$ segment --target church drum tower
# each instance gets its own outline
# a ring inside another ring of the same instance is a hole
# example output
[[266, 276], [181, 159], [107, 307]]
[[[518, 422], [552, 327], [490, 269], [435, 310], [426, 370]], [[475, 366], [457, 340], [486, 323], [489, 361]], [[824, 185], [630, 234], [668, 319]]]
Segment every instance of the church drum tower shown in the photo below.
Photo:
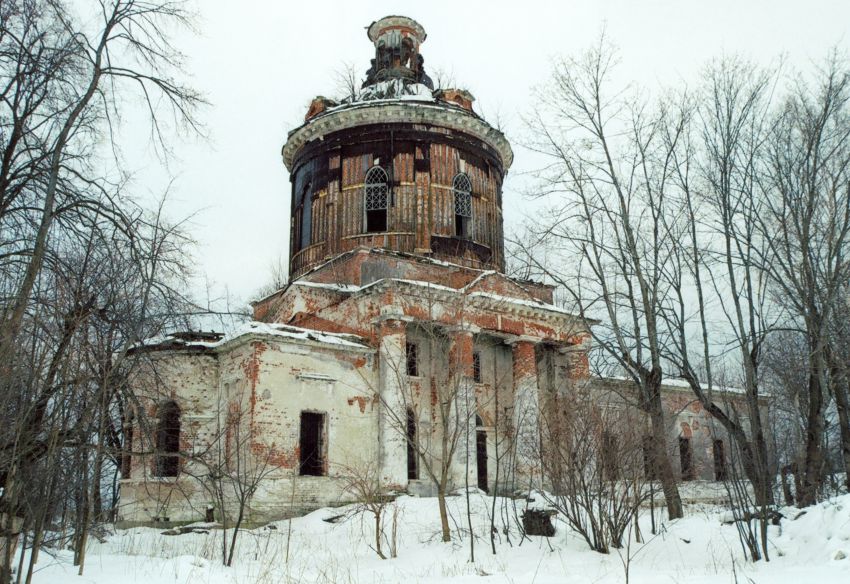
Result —
[[375, 57], [359, 92], [337, 103], [323, 97], [314, 98], [303, 125], [291, 131], [282, 152], [292, 183], [290, 277], [295, 279], [340, 253], [359, 248], [378, 248], [443, 260], [463, 266], [501, 271], [504, 267], [501, 193], [504, 176], [514, 157], [505, 136], [488, 124], [472, 110], [473, 97], [466, 90], [435, 88], [425, 72], [420, 48], [426, 37], [423, 27], [409, 17], [389, 16], [371, 24], [367, 33], [375, 48]]

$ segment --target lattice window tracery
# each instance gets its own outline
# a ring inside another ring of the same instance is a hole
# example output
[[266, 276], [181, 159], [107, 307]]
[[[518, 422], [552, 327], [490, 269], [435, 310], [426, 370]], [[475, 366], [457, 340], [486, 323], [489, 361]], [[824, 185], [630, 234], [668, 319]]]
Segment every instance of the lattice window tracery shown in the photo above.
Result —
[[455, 235], [459, 237], [466, 238], [470, 236], [471, 232], [470, 226], [472, 217], [471, 186], [471, 182], [468, 176], [464, 173], [459, 173], [454, 178], [453, 183], [455, 222]]
[[366, 175], [365, 184], [365, 207], [367, 211], [387, 209], [388, 205], [388, 177], [386, 171], [378, 165], [369, 169]]
[[469, 218], [472, 216], [471, 195], [472, 188], [470, 179], [466, 174], [462, 173], [455, 176], [453, 183], [453, 187], [455, 202], [455, 214], [464, 217]]

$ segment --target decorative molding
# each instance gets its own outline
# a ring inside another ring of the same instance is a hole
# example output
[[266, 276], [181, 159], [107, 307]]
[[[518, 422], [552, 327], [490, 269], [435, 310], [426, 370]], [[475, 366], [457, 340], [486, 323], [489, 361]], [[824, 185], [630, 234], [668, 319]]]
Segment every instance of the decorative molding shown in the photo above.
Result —
[[288, 170], [292, 170], [295, 159], [300, 149], [312, 140], [321, 139], [326, 135], [339, 131], [367, 125], [399, 123], [408, 124], [427, 124], [450, 129], [470, 135], [485, 143], [498, 153], [505, 171], [512, 165], [513, 153], [509, 143], [504, 135], [480, 118], [459, 108], [412, 100], [382, 100], [378, 102], [362, 102], [336, 108], [320, 114], [301, 126], [290, 132], [288, 140], [282, 150], [283, 161]]

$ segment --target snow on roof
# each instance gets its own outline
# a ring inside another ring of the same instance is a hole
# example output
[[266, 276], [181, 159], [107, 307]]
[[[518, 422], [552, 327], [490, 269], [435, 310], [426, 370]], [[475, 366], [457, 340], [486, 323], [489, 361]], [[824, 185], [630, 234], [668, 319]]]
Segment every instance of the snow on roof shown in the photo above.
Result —
[[[433, 97], [431, 90], [419, 83], [406, 86], [416, 88], [412, 92], [392, 95], [374, 92], [362, 94], [353, 100], [346, 100], [335, 106], [330, 107], [311, 118], [303, 124], [294, 128], [287, 133], [290, 137], [303, 128], [321, 118], [344, 111], [381, 106], [406, 102], [405, 106], [441, 111], [449, 111], [464, 114], [486, 124], [485, 120], [475, 112], [465, 109], [460, 106], [448, 101], [439, 101]], [[502, 132], [491, 126], [492, 130], [502, 135]], [[390, 84], [390, 80], [381, 84]], [[424, 90], [417, 89], [420, 87], [424, 88]]]
[[323, 289], [341, 292], [357, 292], [363, 288], [360, 286], [349, 284], [341, 284], [331, 283], [315, 282], [299, 280], [292, 283], [292, 285], [306, 287]]
[[509, 305], [528, 307], [570, 316], [577, 316], [570, 311], [534, 298], [526, 299], [517, 298], [481, 291], [467, 293], [468, 289], [487, 275], [495, 274], [495, 271], [485, 271], [470, 283], [459, 289], [421, 280], [416, 280], [392, 278], [384, 278], [363, 286], [359, 286], [347, 284], [335, 284], [299, 281], [293, 282], [291, 285], [318, 288], [348, 293], [362, 292], [383, 282], [396, 282], [424, 288], [431, 290], [459, 294], [467, 294], [469, 298], [479, 298], [491, 300]]
[[265, 323], [254, 321], [250, 321], [238, 327], [231, 333], [223, 336], [217, 341], [184, 340], [179, 334], [162, 335], [148, 339], [140, 343], [139, 347], [198, 348], [218, 348], [238, 338], [248, 335], [262, 335], [309, 341], [349, 348], [362, 348], [367, 347], [366, 341], [357, 335], [338, 333], [332, 333], [277, 323]]
[[372, 101], [382, 99], [402, 99], [422, 101], [436, 101], [433, 95], [433, 91], [425, 85], [420, 83], [409, 83], [402, 79], [390, 79], [366, 86], [354, 100], [346, 101], [346, 105], [363, 101]]
[[470, 293], [469, 297], [478, 297], [490, 299], [498, 302], [502, 302], [510, 304], [526, 306], [528, 307], [571, 316], [576, 316], [573, 312], [551, 304], [535, 299], [523, 299], [508, 297], [488, 292], [479, 291]]
[[498, 272], [495, 270], [484, 270], [470, 282], [470, 283], [463, 287], [463, 290], [468, 290], [479, 282], [486, 277], [496, 274]]
[[[736, 387], [728, 387], [717, 384], [710, 386], [705, 383], [700, 383], [701, 388], [707, 392], [711, 391], [716, 392], [723, 393], [746, 394], [745, 389]], [[662, 387], [671, 387], [685, 389], [692, 388], [687, 380], [680, 378], [664, 378], [661, 383]], [[634, 382], [633, 378], [628, 376], [609, 376], [601, 377], [596, 378], [603, 381], [609, 380], [614, 381], [623, 381]], [[761, 393], [759, 397], [769, 397], [769, 394]]]

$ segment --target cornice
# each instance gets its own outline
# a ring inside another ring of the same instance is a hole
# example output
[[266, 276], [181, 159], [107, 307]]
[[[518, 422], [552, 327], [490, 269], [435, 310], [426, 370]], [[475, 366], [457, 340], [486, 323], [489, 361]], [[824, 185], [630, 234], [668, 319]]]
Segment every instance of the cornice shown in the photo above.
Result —
[[513, 153], [509, 143], [503, 133], [488, 124], [482, 119], [461, 109], [431, 102], [399, 99], [363, 102], [339, 107], [315, 117], [291, 132], [282, 150], [282, 157], [287, 169], [291, 171], [297, 154], [307, 143], [335, 132], [373, 124], [426, 124], [446, 128], [465, 133], [488, 144], [499, 156], [506, 173], [513, 160]]

